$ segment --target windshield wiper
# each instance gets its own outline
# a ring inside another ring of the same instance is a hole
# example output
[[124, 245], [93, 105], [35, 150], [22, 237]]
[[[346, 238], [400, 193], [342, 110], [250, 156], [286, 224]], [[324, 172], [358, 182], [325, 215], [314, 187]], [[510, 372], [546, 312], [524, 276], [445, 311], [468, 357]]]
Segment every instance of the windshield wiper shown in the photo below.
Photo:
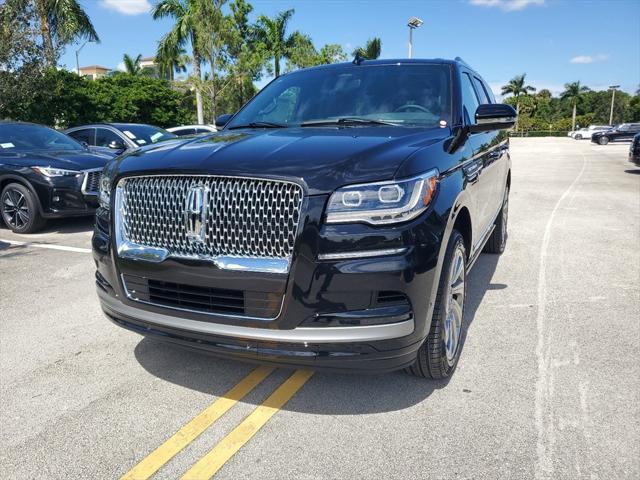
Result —
[[312, 126], [333, 125], [346, 125], [350, 124], [369, 125], [385, 125], [398, 126], [398, 123], [380, 120], [366, 118], [356, 117], [340, 117], [342, 118], [335, 119], [319, 120], [304, 122], [299, 126], [304, 127]]
[[261, 121], [257, 121], [255, 122], [251, 122], [247, 124], [243, 125], [235, 125], [228, 128], [230, 130], [234, 129], [249, 128], [287, 128], [288, 125], [281, 124], [273, 122]]

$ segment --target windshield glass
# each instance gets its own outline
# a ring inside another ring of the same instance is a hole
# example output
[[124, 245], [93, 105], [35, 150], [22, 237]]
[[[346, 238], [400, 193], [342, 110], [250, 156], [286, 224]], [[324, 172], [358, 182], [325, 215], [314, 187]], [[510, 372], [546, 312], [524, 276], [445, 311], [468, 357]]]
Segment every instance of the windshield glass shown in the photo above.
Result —
[[84, 147], [69, 137], [48, 127], [38, 125], [22, 124], [0, 124], [0, 152], [45, 150], [66, 151], [83, 151]]
[[132, 124], [130, 125], [117, 125], [118, 128], [129, 138], [140, 146], [149, 144], [153, 144], [170, 139], [177, 138], [176, 135], [161, 128], [149, 125], [138, 125]]
[[281, 124], [285, 126], [296, 126], [304, 123], [337, 120], [341, 118], [376, 120], [401, 125], [411, 125], [435, 128], [443, 120], [450, 124], [451, 110], [451, 75], [449, 66], [436, 64], [406, 64], [402, 65], [351, 65], [321, 69], [304, 70], [279, 77], [266, 87], [229, 123], [228, 128], [264, 123]]

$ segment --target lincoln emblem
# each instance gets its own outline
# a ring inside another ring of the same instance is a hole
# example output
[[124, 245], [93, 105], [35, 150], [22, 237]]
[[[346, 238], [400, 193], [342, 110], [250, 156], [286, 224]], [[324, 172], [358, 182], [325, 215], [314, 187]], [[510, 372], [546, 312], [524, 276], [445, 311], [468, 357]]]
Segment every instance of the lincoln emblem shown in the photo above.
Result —
[[197, 185], [190, 188], [187, 194], [184, 217], [187, 234], [187, 238], [192, 242], [203, 243], [205, 239], [206, 231], [206, 224], [208, 209], [208, 191], [203, 185]]

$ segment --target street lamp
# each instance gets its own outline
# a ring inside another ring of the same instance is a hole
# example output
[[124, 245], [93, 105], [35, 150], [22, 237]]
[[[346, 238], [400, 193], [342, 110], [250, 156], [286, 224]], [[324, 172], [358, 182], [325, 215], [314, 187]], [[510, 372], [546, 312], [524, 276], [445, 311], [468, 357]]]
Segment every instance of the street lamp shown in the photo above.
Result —
[[615, 91], [621, 86], [619, 85], [612, 85], [608, 88], [612, 90], [612, 96], [610, 114], [610, 118], [609, 125], [613, 125], [613, 113], [614, 107]]
[[413, 49], [412, 42], [413, 30], [419, 27], [424, 23], [422, 19], [415, 17], [411, 17], [408, 21], [407, 25], [409, 28], [409, 37], [408, 54], [408, 58], [412, 58], [412, 47]]
[[80, 76], [79, 57], [79, 53], [82, 49], [87, 43], [95, 43], [95, 40], [91, 39], [90, 39], [86, 41], [76, 50], [75, 54], [76, 56], [76, 60], [77, 72], [78, 76]]

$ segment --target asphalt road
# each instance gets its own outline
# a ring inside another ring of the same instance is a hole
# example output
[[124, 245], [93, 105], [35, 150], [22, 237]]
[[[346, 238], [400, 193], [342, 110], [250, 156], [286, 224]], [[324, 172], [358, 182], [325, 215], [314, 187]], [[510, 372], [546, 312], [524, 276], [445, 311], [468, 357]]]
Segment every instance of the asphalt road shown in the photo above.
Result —
[[[449, 382], [429, 382], [398, 373], [379, 376], [363, 376], [316, 373], [284, 392], [284, 407], [259, 406], [293, 372], [276, 369], [236, 404], [229, 404], [229, 391], [256, 367], [218, 359], [148, 340], [114, 326], [101, 315], [94, 289], [92, 260], [89, 253], [91, 221], [57, 221], [40, 235], [18, 236], [0, 226], [0, 478], [120, 478], [208, 406], [231, 408], [160, 469], [154, 478], [200, 477], [190, 468], [217, 444], [212, 459], [219, 463], [216, 479], [483, 478], [552, 479], [599, 478], [640, 478], [640, 171], [627, 162], [628, 144], [599, 146], [566, 138], [550, 139], [516, 139], [512, 141], [513, 174], [507, 251], [501, 257], [482, 255], [470, 276], [463, 351], [457, 371]], [[42, 248], [35, 244], [74, 247], [69, 250]]]

